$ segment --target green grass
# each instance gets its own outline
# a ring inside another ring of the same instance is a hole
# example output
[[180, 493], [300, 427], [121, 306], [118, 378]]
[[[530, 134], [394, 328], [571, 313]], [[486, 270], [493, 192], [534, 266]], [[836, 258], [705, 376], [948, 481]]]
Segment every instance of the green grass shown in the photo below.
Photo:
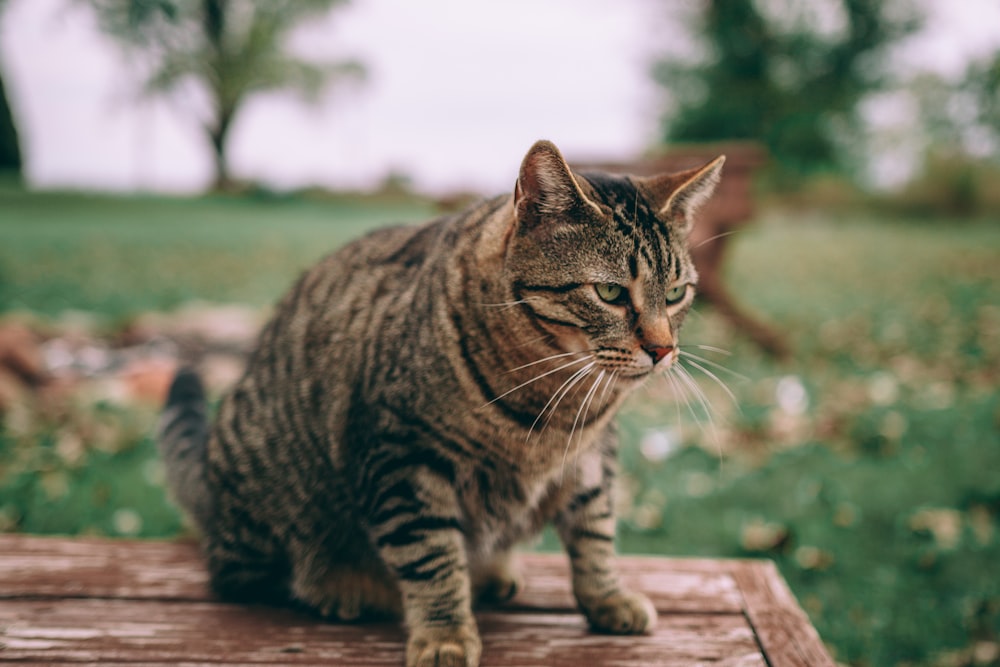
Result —
[[[682, 340], [730, 349], [731, 357], [693, 349], [745, 377], [719, 372], [737, 396], [738, 408], [710, 379], [700, 378], [712, 410], [675, 404], [667, 382], [656, 383], [630, 404], [623, 418], [621, 548], [625, 552], [773, 558], [839, 661], [853, 665], [996, 665], [1000, 628], [1000, 305], [1000, 224], [996, 222], [914, 221], [772, 214], [733, 239], [728, 279], [740, 301], [782, 328], [794, 347], [793, 359], [774, 362], [744, 341], [709, 309], [691, 315]], [[54, 316], [69, 308], [96, 312], [111, 325], [141, 310], [171, 308], [193, 298], [265, 305], [278, 296], [302, 267], [332, 247], [381, 221], [425, 216], [426, 210], [362, 203], [214, 198], [196, 200], [128, 199], [0, 193], [0, 308]], [[148, 434], [155, 417], [153, 408], [127, 409], [96, 396], [62, 414], [11, 413], [0, 428], [0, 526], [20, 531], [166, 537], [181, 531], [180, 519], [163, 496], [161, 470]], [[659, 432], [678, 445], [662, 460], [640, 445]]]
[[363, 200], [314, 200], [299, 198], [239, 198], [222, 196], [200, 199], [135, 198], [118, 199], [78, 194], [27, 196], [8, 190], [0, 190], [0, 310], [25, 309], [52, 316], [70, 309], [97, 313], [106, 319], [117, 320], [143, 310], [172, 308], [191, 299], [264, 305], [273, 301], [297, 272], [334, 247], [377, 226], [427, 217], [427, 207], [414, 204], [367, 202]]

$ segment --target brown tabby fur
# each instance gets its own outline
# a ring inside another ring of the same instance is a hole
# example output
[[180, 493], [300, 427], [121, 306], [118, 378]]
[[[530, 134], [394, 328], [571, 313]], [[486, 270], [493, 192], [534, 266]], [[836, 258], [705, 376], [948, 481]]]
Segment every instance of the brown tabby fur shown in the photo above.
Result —
[[281, 302], [262, 334], [244, 376], [222, 403], [213, 427], [208, 427], [200, 381], [190, 370], [176, 377], [162, 424], [161, 444], [173, 493], [199, 525], [214, 587], [224, 595], [245, 599], [292, 599], [331, 617], [348, 620], [371, 614], [403, 615], [409, 631], [406, 665], [478, 665], [481, 646], [472, 609], [475, 598], [510, 599], [521, 585], [510, 550], [552, 521], [571, 559], [573, 589], [580, 608], [597, 631], [641, 634], [652, 629], [657, 615], [646, 597], [622, 588], [612, 562], [614, 525], [611, 497], [616, 442], [611, 420], [626, 396], [647, 377], [677, 360], [677, 331], [691, 302], [696, 275], [684, 243], [694, 211], [714, 189], [723, 160], [686, 172], [647, 179], [572, 174], [554, 145], [539, 141], [524, 158], [513, 196], [498, 197], [422, 226], [380, 230], [345, 246], [307, 271]]

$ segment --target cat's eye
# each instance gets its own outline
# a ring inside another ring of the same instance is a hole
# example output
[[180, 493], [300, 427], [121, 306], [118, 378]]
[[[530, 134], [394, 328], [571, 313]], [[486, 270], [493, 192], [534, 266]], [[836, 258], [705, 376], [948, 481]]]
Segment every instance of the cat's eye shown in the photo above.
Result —
[[627, 295], [626, 289], [621, 285], [610, 283], [597, 283], [594, 285], [597, 295], [604, 301], [611, 304], [621, 305], [625, 300]]
[[666, 295], [666, 303], [669, 305], [673, 305], [682, 301], [686, 296], [688, 289], [688, 284], [684, 283], [675, 286], [667, 290]]

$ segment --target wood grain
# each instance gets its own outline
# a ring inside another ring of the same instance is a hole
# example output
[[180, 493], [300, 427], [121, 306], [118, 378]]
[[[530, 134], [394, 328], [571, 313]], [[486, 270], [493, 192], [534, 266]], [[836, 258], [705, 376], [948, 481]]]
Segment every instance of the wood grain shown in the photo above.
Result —
[[[210, 592], [196, 546], [190, 544], [10, 536], [0, 536], [0, 662], [54, 665], [107, 664], [136, 665], [401, 665], [405, 634], [399, 624], [330, 624], [295, 610], [230, 604], [216, 600]], [[622, 557], [621, 566], [629, 583], [650, 595], [661, 614], [658, 626], [650, 636], [622, 637], [591, 633], [573, 605], [565, 556], [525, 553], [526, 591], [508, 606], [477, 612], [484, 645], [482, 665], [580, 667], [595, 665], [634, 667], [640, 665], [741, 667], [834, 666], [819, 639], [772, 564], [754, 561]]]
[[811, 624], [773, 563], [769, 561], [756, 561], [736, 564], [732, 567], [731, 572], [744, 597], [745, 612], [761, 644], [768, 656], [772, 667], [836, 667], [815, 629]]

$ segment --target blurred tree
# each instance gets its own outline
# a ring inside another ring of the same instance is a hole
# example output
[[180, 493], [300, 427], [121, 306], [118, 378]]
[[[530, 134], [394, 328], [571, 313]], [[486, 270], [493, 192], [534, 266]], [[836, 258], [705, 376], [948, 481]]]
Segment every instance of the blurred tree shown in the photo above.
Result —
[[11, 173], [20, 174], [22, 167], [22, 160], [17, 129], [8, 104], [2, 73], [0, 71], [0, 173]]
[[140, 65], [145, 73], [144, 94], [165, 95], [190, 82], [198, 82], [208, 94], [211, 108], [207, 118], [200, 119], [215, 160], [215, 189], [224, 189], [232, 184], [226, 156], [226, 148], [235, 117], [249, 97], [258, 92], [287, 89], [299, 92], [307, 101], [316, 102], [328, 86], [346, 78], [364, 76], [363, 66], [354, 61], [308, 62], [289, 54], [287, 42], [291, 32], [306, 20], [322, 16], [347, 0], [86, 0], [96, 11], [101, 28], [122, 44], [128, 53], [144, 60]]
[[886, 1], [880, 0], [706, 0], [684, 18], [703, 39], [701, 54], [686, 58], [679, 55], [661, 60], [654, 66], [653, 75], [668, 93], [668, 109], [662, 118], [664, 141], [683, 142], [754, 139], [765, 143], [779, 168], [787, 174], [800, 174], [845, 167], [844, 157], [838, 149], [838, 138], [849, 136], [857, 124], [856, 107], [862, 97], [884, 85], [887, 75], [879, 59], [887, 47], [919, 25], [907, 0]]
[[899, 204], [904, 212], [959, 217], [1000, 213], [1000, 50], [988, 56], [969, 62], [963, 76], [954, 80], [929, 72], [922, 73], [908, 83], [907, 90], [914, 100], [918, 116], [907, 134], [919, 138], [922, 161], [902, 190]]
[[[0, 70], [0, 173], [12, 173], [20, 175], [22, 168], [22, 157], [17, 128], [9, 105], [3, 78], [3, 74]], [[0, 0], [0, 13], [5, 8], [6, 0]]]
[[994, 161], [1000, 162], [1000, 49], [990, 58], [971, 64], [966, 75], [964, 87], [973, 100], [977, 127], [980, 132], [977, 142], [989, 155]]

